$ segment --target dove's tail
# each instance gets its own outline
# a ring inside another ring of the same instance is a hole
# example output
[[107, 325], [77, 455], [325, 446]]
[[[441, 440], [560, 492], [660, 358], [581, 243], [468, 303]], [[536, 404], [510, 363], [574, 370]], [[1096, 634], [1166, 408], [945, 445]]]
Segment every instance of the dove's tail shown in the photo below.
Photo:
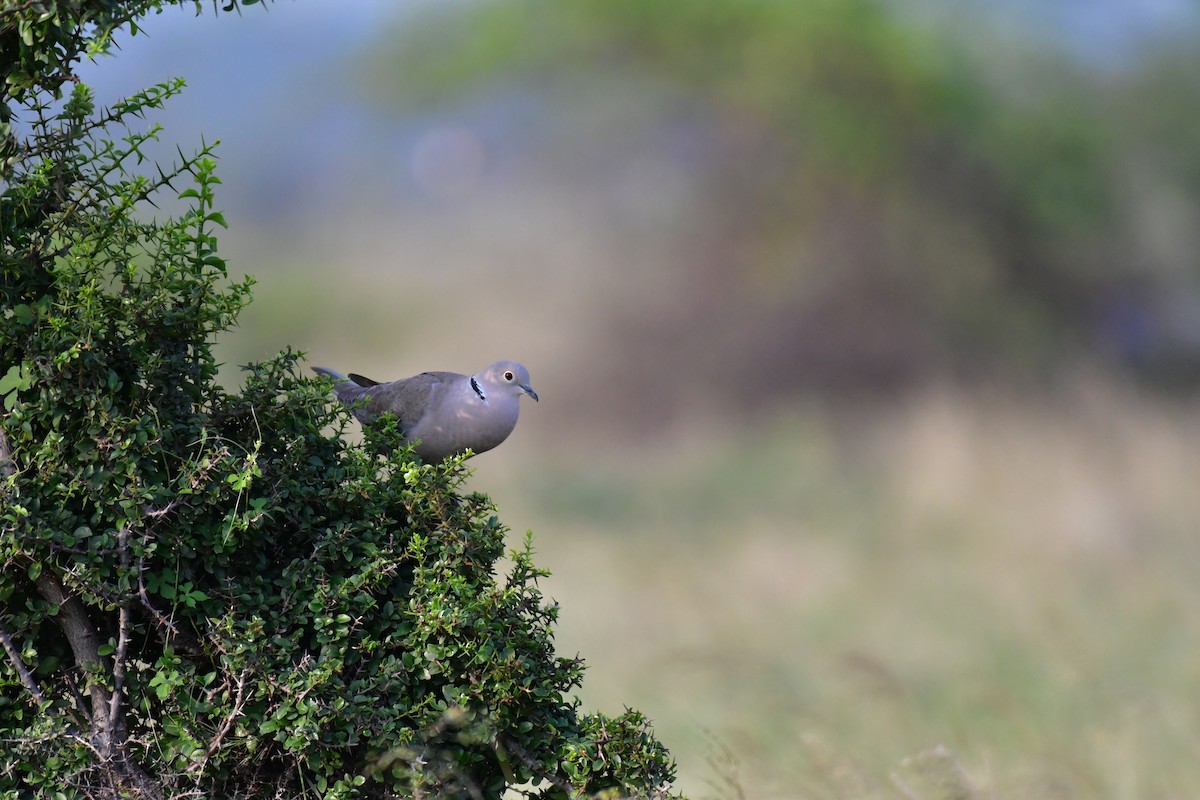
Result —
[[337, 383], [348, 381], [350, 378], [335, 370], [319, 366], [315, 366], [311, 368], [315, 373], [327, 376], [333, 379]]
[[357, 383], [354, 379], [334, 370], [325, 367], [313, 366], [313, 372], [333, 378], [334, 384], [334, 389], [337, 399], [344, 404], [350, 405], [361, 398], [365, 387]]

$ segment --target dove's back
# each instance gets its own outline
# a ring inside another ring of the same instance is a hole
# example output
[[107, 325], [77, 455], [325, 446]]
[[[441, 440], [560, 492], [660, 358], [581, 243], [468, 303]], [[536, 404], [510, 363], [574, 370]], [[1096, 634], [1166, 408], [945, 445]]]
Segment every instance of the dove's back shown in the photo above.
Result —
[[334, 378], [337, 399], [351, 408], [361, 423], [371, 424], [387, 411], [395, 414], [406, 442], [419, 441], [414, 451], [425, 461], [435, 461], [468, 449], [478, 453], [492, 449], [505, 440], [515, 427], [519, 413], [518, 391], [502, 391], [484, 378], [482, 387], [475, 377], [452, 372], [426, 372], [396, 381], [381, 383], [356, 375], [346, 376], [325, 367], [313, 367], [314, 371]]

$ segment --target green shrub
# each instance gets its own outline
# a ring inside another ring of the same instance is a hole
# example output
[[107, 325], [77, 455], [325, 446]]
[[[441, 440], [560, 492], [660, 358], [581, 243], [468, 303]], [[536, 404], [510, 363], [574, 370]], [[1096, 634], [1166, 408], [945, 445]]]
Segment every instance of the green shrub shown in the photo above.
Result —
[[[321, 382], [302, 378], [294, 351], [249, 367], [244, 389], [231, 393], [218, 385], [211, 344], [250, 300], [251, 281], [230, 282], [213, 233], [226, 223], [213, 204], [217, 180], [210, 146], [149, 177], [138, 173], [141, 146], [159, 130], [136, 133], [126, 126], [182, 90], [182, 81], [164, 83], [98, 113], [84, 85], [56, 104], [60, 73], [7, 96], [33, 120], [26, 139], [9, 134], [0, 222], [3, 238], [0, 319], [0, 644], [0, 797], [498, 797], [516, 785], [539, 797], [669, 797], [675, 766], [640, 714], [581, 715], [573, 695], [584, 665], [553, 652], [556, 606], [542, 598], [529, 536], [501, 568], [506, 532], [486, 495], [462, 492], [463, 459], [420, 465], [392, 427], [370, 432], [363, 446], [347, 446], [340, 435], [350, 418]], [[146, 222], [145, 207], [156, 194], [173, 188], [191, 207], [177, 218]], [[82, 21], [69, 37], [56, 27], [56, 46], [85, 47]], [[5, 27], [0, 54], [15, 74]]]

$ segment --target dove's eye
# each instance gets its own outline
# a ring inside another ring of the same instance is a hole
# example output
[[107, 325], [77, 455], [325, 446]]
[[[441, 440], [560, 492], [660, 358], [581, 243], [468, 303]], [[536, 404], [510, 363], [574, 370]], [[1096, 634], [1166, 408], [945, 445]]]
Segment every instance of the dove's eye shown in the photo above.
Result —
[[507, 381], [512, 381], [514, 377], [513, 372], [507, 370], [504, 374], [504, 379]]

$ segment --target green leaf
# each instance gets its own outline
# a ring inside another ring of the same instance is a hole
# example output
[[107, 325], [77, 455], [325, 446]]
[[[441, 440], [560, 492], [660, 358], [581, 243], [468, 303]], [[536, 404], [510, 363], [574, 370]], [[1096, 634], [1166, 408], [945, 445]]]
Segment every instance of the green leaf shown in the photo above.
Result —
[[16, 390], [23, 390], [29, 387], [31, 382], [24, 365], [15, 365], [10, 367], [3, 377], [0, 377], [0, 393], [7, 394]]

